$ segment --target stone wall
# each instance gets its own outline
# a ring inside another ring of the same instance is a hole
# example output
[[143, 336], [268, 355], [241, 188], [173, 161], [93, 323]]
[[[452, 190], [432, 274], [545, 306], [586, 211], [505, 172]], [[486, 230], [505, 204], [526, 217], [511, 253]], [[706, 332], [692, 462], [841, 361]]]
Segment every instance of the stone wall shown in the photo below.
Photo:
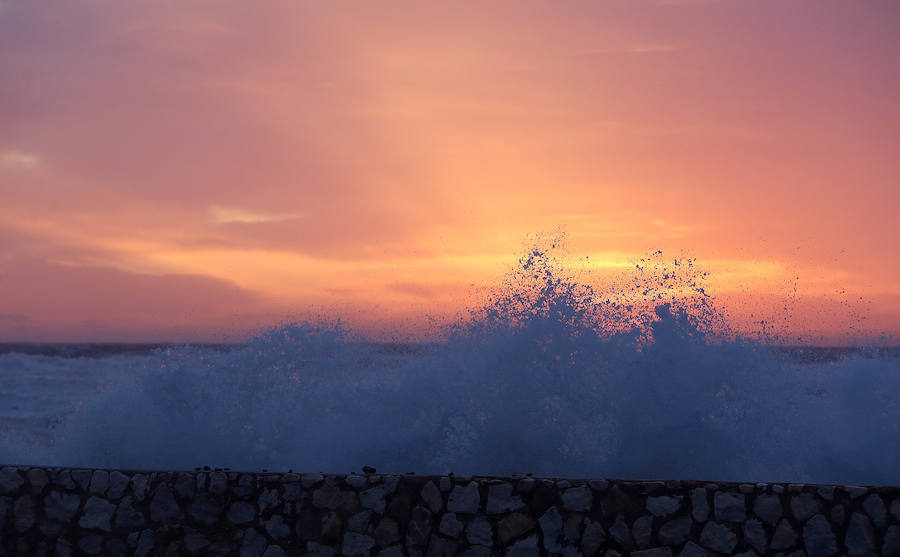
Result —
[[619, 555], [650, 556], [751, 555], [900, 555], [900, 489], [801, 485], [536, 479], [366, 474], [362, 475], [280, 474], [201, 470], [190, 472], [130, 472], [97, 470], [8, 467], [0, 469], [0, 555], [230, 555], [274, 557], [284, 555], [368, 555], [382, 557], [530, 555]]

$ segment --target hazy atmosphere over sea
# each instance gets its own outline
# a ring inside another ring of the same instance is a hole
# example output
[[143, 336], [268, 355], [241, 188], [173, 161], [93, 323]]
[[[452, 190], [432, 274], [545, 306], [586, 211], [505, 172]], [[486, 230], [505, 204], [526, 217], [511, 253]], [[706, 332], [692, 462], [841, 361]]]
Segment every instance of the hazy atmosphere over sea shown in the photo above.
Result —
[[365, 464], [396, 471], [900, 484], [900, 220], [900, 107], [900, 4], [886, 0], [613, 0], [598, 2], [274, 2], [0, 0], [0, 361], [0, 462], [142, 468], [232, 467], [347, 472]]

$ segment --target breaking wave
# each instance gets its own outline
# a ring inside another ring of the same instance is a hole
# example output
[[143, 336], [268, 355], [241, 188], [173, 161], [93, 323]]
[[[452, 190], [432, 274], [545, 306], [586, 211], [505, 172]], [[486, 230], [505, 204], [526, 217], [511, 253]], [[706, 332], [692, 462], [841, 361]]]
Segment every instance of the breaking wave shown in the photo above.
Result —
[[560, 264], [559, 238], [539, 239], [484, 303], [440, 330], [437, 341], [426, 343], [373, 343], [338, 323], [293, 323], [260, 333], [247, 344], [227, 351], [201, 347], [172, 347], [114, 363], [121, 373], [98, 373], [98, 387], [82, 405], [66, 414], [46, 445], [11, 447], [8, 461], [140, 469], [181, 469], [204, 465], [229, 468], [345, 472], [369, 465], [386, 472], [509, 474], [578, 477], [661, 478], [875, 484], [900, 484], [900, 359], [894, 354], [851, 353], [817, 362], [800, 361], [791, 353], [735, 332], [704, 287], [705, 274], [689, 259], [665, 260], [659, 252], [637, 262], [631, 271], [601, 287], [583, 279], [586, 271]]

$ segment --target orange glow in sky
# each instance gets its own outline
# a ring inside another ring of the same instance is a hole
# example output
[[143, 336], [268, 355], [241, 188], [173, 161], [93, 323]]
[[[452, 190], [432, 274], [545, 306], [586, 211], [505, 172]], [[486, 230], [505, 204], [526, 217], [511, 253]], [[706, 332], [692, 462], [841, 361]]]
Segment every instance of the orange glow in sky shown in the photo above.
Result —
[[839, 339], [861, 311], [869, 334], [900, 335], [900, 47], [900, 5], [892, 1], [662, 0], [446, 2], [142, 1], [1, 0], [0, 5], [0, 318], [0, 340], [214, 340], [313, 312], [331, 311], [365, 327], [463, 311], [475, 287], [496, 283], [515, 260], [528, 235], [563, 227], [571, 253], [612, 271], [655, 249], [676, 257], [684, 250], [710, 273], [710, 288], [746, 313], [769, 311], [792, 288], [798, 327]]

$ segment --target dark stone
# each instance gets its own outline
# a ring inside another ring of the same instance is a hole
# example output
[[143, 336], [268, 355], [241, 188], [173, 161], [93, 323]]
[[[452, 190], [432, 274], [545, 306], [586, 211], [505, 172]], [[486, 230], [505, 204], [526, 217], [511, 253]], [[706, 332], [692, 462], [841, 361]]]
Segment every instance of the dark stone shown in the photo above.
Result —
[[837, 552], [837, 544], [836, 537], [827, 519], [822, 514], [816, 514], [808, 520], [803, 529], [803, 538], [806, 550], [809, 557], [827, 557]]
[[33, 494], [40, 494], [49, 483], [49, 477], [45, 470], [38, 468], [34, 468], [29, 470], [26, 474], [27, 479]]
[[754, 514], [764, 522], [773, 526], [777, 524], [783, 513], [783, 508], [779, 496], [774, 494], [764, 494], [758, 496], [755, 501], [753, 507]]
[[[47, 518], [65, 523], [69, 523], [74, 519], [81, 502], [80, 496], [76, 494], [62, 492], [54, 490], [49, 493], [44, 499], [44, 511]], [[0, 516], [0, 524], [2, 524], [2, 516]]]
[[198, 553], [209, 546], [212, 542], [202, 534], [194, 530], [190, 530], [183, 538], [185, 548], [190, 554]]
[[196, 480], [195, 476], [189, 473], [179, 473], [176, 478], [175, 484], [174, 485], [176, 493], [183, 499], [190, 499], [194, 496], [196, 487]]
[[532, 490], [531, 497], [530, 507], [533, 516], [540, 516], [548, 509], [552, 506], [556, 506], [560, 500], [556, 486], [552, 483], [536, 482]]
[[561, 495], [562, 505], [565, 510], [577, 512], [586, 512], [591, 510], [593, 503], [593, 494], [589, 487], [584, 486], [572, 487], [564, 490]]
[[687, 542], [678, 557], [705, 557], [709, 554], [705, 550], [698, 545], [693, 542]]
[[647, 510], [656, 517], [665, 517], [675, 513], [679, 510], [681, 503], [682, 497], [664, 496], [657, 497], [647, 497]]
[[840, 526], [844, 524], [847, 518], [846, 513], [846, 508], [840, 504], [836, 504], [832, 509], [830, 515], [830, 521]]
[[412, 512], [411, 519], [407, 528], [407, 544], [422, 546], [427, 544], [431, 529], [432, 513], [425, 507], [417, 505]]
[[117, 538], [111, 538], [106, 541], [106, 550], [104, 554], [107, 557], [124, 557], [129, 554], [128, 549], [123, 541]]
[[100, 555], [103, 550], [103, 537], [97, 534], [90, 534], [79, 539], [78, 546], [81, 551], [89, 555]]
[[89, 487], [92, 478], [93, 472], [90, 470], [82, 469], [72, 470], [71, 475], [82, 491], [87, 491]]
[[245, 531], [240, 551], [240, 557], [261, 557], [268, 545], [268, 540], [264, 535], [254, 528], [250, 528]]
[[609, 530], [609, 532], [613, 539], [622, 547], [628, 551], [633, 545], [633, 541], [630, 530], [625, 520], [623, 515], [618, 515]]
[[85, 504], [82, 510], [80, 519], [78, 523], [81, 528], [90, 529], [98, 529], [108, 532], [112, 532], [112, 519], [116, 506], [96, 496], [92, 496]]
[[276, 508], [280, 503], [280, 497], [277, 489], [266, 489], [256, 500], [261, 515], [265, 514], [270, 510]]
[[285, 501], [289, 501], [291, 502], [299, 500], [301, 497], [302, 491], [302, 487], [300, 483], [288, 483], [283, 486], [283, 490], [282, 499]]
[[506, 557], [540, 557], [540, 551], [538, 547], [538, 538], [536, 534], [532, 534], [532, 535], [518, 541], [511, 545], [507, 550]]
[[43, 520], [39, 525], [39, 529], [42, 535], [46, 537], [56, 537], [60, 535], [65, 527], [68, 526], [57, 522], [47, 520]]
[[246, 474], [241, 474], [236, 485], [234, 485], [231, 491], [236, 496], [241, 499], [247, 499], [254, 495], [256, 488], [255, 482], [253, 476]]
[[709, 516], [709, 506], [707, 498], [707, 493], [705, 488], [696, 488], [691, 490], [692, 517], [698, 522], [705, 522]]
[[32, 546], [30, 538], [21, 537], [16, 540], [15, 549], [15, 555], [28, 556], [32, 555], [36, 549]]
[[636, 501], [626, 492], [617, 485], [615, 485], [607, 491], [601, 502], [602, 511], [605, 516], [611, 516], [617, 514], [631, 514], [636, 513], [642, 510], [642, 506]]
[[90, 480], [89, 493], [97, 495], [104, 495], [108, 489], [109, 481], [109, 473], [104, 470], [95, 470], [92, 475]]
[[149, 478], [143, 474], [134, 474], [131, 479], [131, 490], [136, 500], [143, 501], [146, 495], [149, 484]]
[[900, 528], [895, 525], [891, 525], [888, 529], [884, 539], [881, 555], [890, 556], [900, 555]]
[[[489, 547], [478, 545], [472, 545], [462, 552], [461, 557], [494, 557]], [[381, 555], [381, 554], [377, 557], [400, 557], [393, 555]]]
[[356, 474], [351, 473], [343, 478], [344, 483], [348, 486], [355, 490], [358, 490], [367, 485], [368, 481], [367, 477]]
[[515, 512], [504, 518], [497, 523], [497, 537], [501, 544], [505, 544], [513, 539], [522, 535], [532, 530], [535, 526], [535, 521], [529, 516], [519, 512]]
[[458, 486], [454, 487], [449, 496], [447, 508], [448, 512], [454, 512], [460, 514], [474, 514], [478, 512], [480, 505], [480, 496], [477, 482], [471, 482], [464, 486]]
[[493, 529], [490, 523], [482, 517], [478, 517], [471, 520], [466, 527], [466, 539], [470, 544], [484, 546], [489, 546], [493, 544]]
[[646, 515], [636, 519], [632, 525], [632, 534], [636, 544], [640, 548], [649, 548], [652, 544], [652, 534], [653, 516]]
[[191, 518], [198, 523], [207, 526], [211, 526], [217, 523], [221, 518], [224, 508], [221, 502], [213, 495], [206, 493], [200, 493], [188, 507], [188, 511]]
[[458, 548], [456, 544], [450, 541], [437, 536], [432, 536], [426, 553], [426, 557], [451, 557], [455, 556]]
[[[399, 522], [400, 524], [405, 525], [409, 522], [410, 515], [415, 497], [415, 493], [405, 487], [399, 490], [394, 497], [392, 497], [389, 505], [387, 505], [387, 514]], [[374, 512], [379, 512], [377, 508], [369, 507], [376, 511]], [[378, 486], [380, 489], [384, 486]], [[386, 492], [383, 488], [381, 491]], [[369, 490], [365, 493], [373, 490]]]
[[374, 540], [369, 536], [354, 532], [344, 532], [341, 555], [349, 557], [368, 557], [374, 545]]
[[443, 507], [443, 500], [440, 491], [434, 483], [433, 481], [429, 481], [421, 490], [420, 495], [422, 499], [433, 513], [440, 513]]
[[559, 540], [563, 527], [563, 520], [561, 515], [556, 507], [550, 507], [538, 520], [539, 526], [542, 533], [543, 546], [548, 552], [557, 553], [561, 551]]
[[715, 516], [717, 520], [729, 522], [742, 522], [746, 520], [745, 501], [745, 495], [738, 493], [734, 493], [723, 491], [717, 491], [714, 495]]
[[[164, 557], [181, 557], [182, 553], [183, 542], [180, 538], [169, 542], [166, 548], [164, 554], [163, 552]], [[242, 552], [243, 555], [243, 549]]]
[[744, 539], [760, 553], [765, 554], [767, 549], [768, 541], [766, 533], [763, 525], [759, 520], [751, 519], [744, 523], [743, 529]]
[[868, 492], [868, 488], [857, 486], [844, 486], [843, 489], [848, 494], [851, 499], [855, 499], [860, 497], [864, 495]]
[[0, 494], [12, 494], [25, 485], [25, 481], [17, 469], [13, 468], [2, 468], [0, 471]]
[[566, 542], [574, 543], [579, 541], [581, 536], [580, 530], [583, 519], [582, 515], [575, 513], [570, 513], [565, 519], [563, 527], [563, 537]]
[[528, 477], [523, 479], [519, 480], [516, 486], [516, 493], [527, 495], [531, 493], [536, 485], [536, 479]]
[[874, 530], [871, 521], [868, 516], [860, 513], [853, 513], [850, 519], [850, 522], [846, 532], [845, 543], [849, 555], [874, 555], [875, 547]]
[[322, 517], [306, 510], [299, 513], [295, 526], [295, 531], [298, 538], [302, 541], [308, 541], [317, 539], [321, 534]]
[[672, 552], [671, 548], [665, 547], [661, 547], [659, 548], [655, 548], [632, 552], [630, 556], [634, 557], [672, 557]]
[[286, 553], [280, 546], [276, 545], [269, 545], [264, 552], [262, 557], [286, 557]]
[[690, 516], [682, 516], [666, 522], [660, 527], [658, 535], [660, 543], [664, 545], [678, 545], [685, 542], [690, 535], [693, 522]]
[[145, 522], [145, 518], [144, 514], [133, 506], [133, 498], [130, 496], [126, 496], [121, 501], [115, 513], [115, 520], [116, 526], [128, 529], [134, 529], [142, 526]]
[[873, 493], [866, 497], [863, 503], [863, 508], [867, 514], [871, 517], [876, 527], [883, 528], [886, 524], [887, 511], [883, 499], [878, 495]]
[[606, 541], [606, 534], [601, 523], [592, 521], [588, 518], [585, 522], [585, 528], [582, 537], [581, 549], [586, 557], [591, 557], [597, 553], [600, 547]]
[[[306, 557], [335, 557], [335, 551], [331, 547], [315, 542], [307, 542], [307, 551], [305, 554]], [[402, 557], [402, 551], [399, 555]]]
[[827, 501], [833, 501], [835, 490], [834, 486], [822, 486], [817, 489], [817, 494], [821, 497]]
[[807, 519], [820, 511], [822, 507], [821, 503], [815, 495], [810, 493], [803, 493], [791, 497], [790, 504], [793, 516], [801, 523], [806, 521]]
[[210, 493], [217, 494], [224, 493], [228, 488], [228, 475], [224, 472], [212, 472], [209, 476], [209, 486], [208, 490]]
[[160, 483], [154, 491], [150, 506], [150, 511], [151, 519], [155, 522], [168, 522], [176, 518], [182, 518], [181, 510], [172, 492], [165, 483]]
[[458, 538], [464, 529], [465, 524], [457, 519], [456, 513], [444, 513], [439, 524], [439, 532], [451, 538]]
[[[379, 514], [385, 513], [386, 503], [385, 498], [388, 493], [387, 486], [382, 484], [361, 492], [360, 497], [360, 503], [362, 507], [372, 510]], [[411, 505], [411, 497], [407, 492], [406, 497], [410, 498], [408, 505]], [[407, 506], [407, 513], [410, 506]], [[393, 499], [398, 499], [398, 496]]]
[[256, 509], [249, 503], [241, 501], [235, 501], [229, 507], [227, 513], [227, 519], [229, 523], [237, 525], [249, 523], [256, 518]]
[[346, 529], [353, 532], [364, 533], [367, 531], [373, 515], [373, 512], [369, 510], [365, 510], [350, 516], [346, 523]]
[[[55, 557], [71, 557], [72, 553], [72, 548], [71, 544], [68, 540], [64, 539], [60, 539], [56, 541], [55, 552]], [[1, 545], [0, 549], [2, 549]]]
[[781, 550], [788, 549], [796, 545], [798, 536], [796, 532], [787, 519], [782, 519], [776, 528], [771, 541], [770, 547], [775, 550]]
[[343, 521], [339, 514], [335, 512], [329, 512], [321, 519], [321, 540], [327, 544], [331, 544], [339, 542], [342, 538], [343, 528]]
[[34, 496], [30, 495], [23, 495], [16, 499], [13, 510], [14, 524], [16, 531], [23, 533], [30, 529], [36, 523], [36, 505]]
[[54, 475], [54, 485], [60, 488], [74, 490], [76, 487], [71, 475], [71, 470], [67, 469], [63, 469], [58, 471]]
[[487, 514], [500, 514], [523, 509], [525, 505], [520, 496], [513, 494], [514, 486], [510, 483], [500, 483], [502, 484], [491, 485], [489, 488], [488, 498], [486, 508]]
[[130, 478], [126, 475], [118, 471], [114, 471], [109, 474], [109, 486], [106, 493], [109, 500], [118, 500], [123, 496], [130, 482]]
[[388, 547], [399, 539], [399, 531], [397, 522], [392, 519], [385, 517], [383, 517], [379, 522], [374, 532], [375, 541], [378, 546], [384, 548]]
[[264, 526], [267, 534], [274, 539], [280, 539], [289, 538], [291, 534], [290, 528], [285, 523], [283, 518], [279, 515], [275, 515], [265, 522]]
[[135, 557], [145, 557], [151, 554], [155, 546], [155, 537], [152, 531], [148, 529], [144, 529], [140, 534], [135, 552]]
[[737, 543], [737, 537], [733, 531], [724, 525], [713, 522], [709, 522], [704, 526], [700, 536], [700, 544], [709, 549], [722, 553], [730, 554], [733, 550]]

